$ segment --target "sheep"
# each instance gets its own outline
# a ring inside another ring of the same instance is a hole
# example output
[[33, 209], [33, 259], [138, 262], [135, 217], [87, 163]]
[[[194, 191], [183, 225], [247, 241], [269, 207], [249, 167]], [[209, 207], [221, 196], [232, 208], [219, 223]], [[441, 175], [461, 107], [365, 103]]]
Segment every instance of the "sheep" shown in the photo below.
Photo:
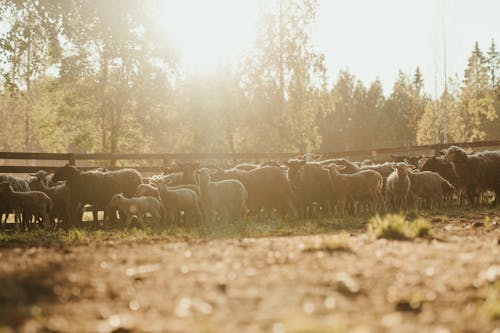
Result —
[[[22, 178], [12, 176], [3, 174], [0, 174], [0, 182], [6, 181], [12, 186], [13, 190], [20, 192], [26, 192], [30, 190], [29, 183], [28, 181]], [[2, 222], [2, 215], [5, 214], [5, 217], [2, 223], [6, 223], [8, 219], [10, 210], [0, 201], [0, 222]], [[15, 218], [16, 222], [20, 223], [20, 216], [17, 214], [15, 214]]]
[[444, 186], [454, 187], [448, 181], [435, 172], [425, 171], [420, 172], [410, 171], [408, 175], [410, 179], [410, 191], [413, 199], [420, 199], [422, 203], [422, 206], [429, 209], [435, 206], [439, 207], [443, 207], [443, 190]]
[[248, 194], [244, 186], [240, 181], [232, 179], [219, 181], [211, 181], [210, 177], [210, 173], [217, 173], [217, 170], [200, 169], [195, 173], [199, 178], [201, 197], [200, 195], [201, 206], [204, 216], [205, 223], [212, 224], [215, 218], [216, 213], [220, 214], [225, 220], [229, 219], [231, 220], [242, 219], [246, 217], [248, 210], [246, 206], [246, 202], [248, 198]]
[[117, 208], [121, 210], [125, 214], [126, 218], [126, 225], [130, 224], [134, 215], [137, 217], [138, 223], [142, 223], [145, 218], [147, 213], [151, 214], [154, 223], [159, 223], [161, 220], [162, 213], [162, 208], [159, 200], [153, 197], [144, 196], [131, 198], [126, 198], [123, 194], [119, 193], [112, 196], [109, 206]]
[[313, 204], [317, 203], [323, 208], [325, 212], [330, 208], [330, 204], [332, 200], [332, 192], [329, 183], [328, 172], [322, 169], [320, 163], [308, 163], [304, 160], [291, 159], [287, 162], [288, 170], [288, 177], [296, 208], [298, 211], [299, 217], [305, 218], [312, 217], [313, 213]]
[[457, 146], [452, 146], [442, 151], [445, 160], [454, 163], [455, 169], [458, 176], [460, 185], [463, 187], [472, 205], [477, 205], [479, 196], [482, 191], [491, 190], [495, 192], [495, 204], [498, 203], [500, 195], [500, 151], [485, 151], [469, 155], [465, 150]]
[[338, 166], [334, 163], [332, 163], [328, 166], [322, 166], [323, 169], [328, 171], [330, 183], [336, 200], [339, 206], [339, 214], [341, 217], [345, 216], [345, 208], [347, 200], [350, 197], [355, 200], [363, 200], [368, 199], [372, 207], [376, 209], [383, 209], [383, 198], [382, 194], [383, 178], [378, 172], [371, 170], [360, 171], [352, 174], [342, 174], [338, 172], [346, 167], [340, 165]]
[[127, 197], [132, 197], [136, 190], [138, 185], [142, 183], [142, 177], [135, 169], [123, 169], [114, 171], [104, 172], [95, 171], [93, 172], [83, 172], [73, 166], [67, 165], [56, 170], [53, 177], [54, 181], [66, 180], [70, 189], [71, 197], [71, 221], [76, 220], [76, 218], [80, 205], [90, 204], [96, 208], [104, 208], [111, 220], [115, 222], [116, 216], [115, 210], [109, 210], [107, 206], [109, 202], [114, 194], [122, 193]]
[[410, 179], [408, 175], [408, 169], [412, 169], [416, 167], [412, 165], [407, 165], [404, 163], [399, 163], [391, 168], [395, 170], [387, 177], [386, 184], [386, 202], [392, 206], [396, 210], [403, 209], [407, 209], [407, 201], [410, 190]]
[[49, 226], [50, 222], [49, 215], [52, 208], [52, 201], [45, 193], [37, 191], [19, 192], [14, 190], [8, 181], [2, 181], [0, 184], [0, 200], [13, 210], [22, 214], [22, 222], [25, 228], [26, 228], [33, 215], [36, 220], [41, 219], [43, 226]]
[[222, 170], [216, 168], [217, 172], [211, 174], [211, 180], [216, 181], [231, 179], [235, 179], [240, 181], [244, 186], [248, 194], [248, 198], [246, 204], [250, 211], [255, 212], [259, 217], [262, 209], [269, 211], [276, 209], [280, 210], [283, 216], [293, 208], [291, 198], [291, 194], [288, 182], [285, 175], [280, 167], [270, 166], [265, 166], [250, 171], [246, 171], [235, 169]]
[[50, 187], [46, 185], [46, 178], [45, 178], [48, 174], [44, 176], [41, 174], [37, 174], [40, 175], [31, 180], [30, 184], [32, 190], [36, 190], [45, 193], [51, 199], [53, 204], [53, 208], [50, 214], [50, 220], [54, 225], [56, 217], [59, 222], [64, 224], [66, 227], [69, 226], [69, 221], [71, 205], [71, 195], [69, 187], [65, 184], [57, 185]]
[[[423, 157], [419, 162], [419, 169], [423, 171], [430, 171], [439, 173], [441, 176], [452, 184], [453, 188], [452, 188], [443, 183], [444, 184], [443, 188], [444, 202], [449, 204], [453, 203], [452, 202], [454, 191], [453, 187], [459, 189], [458, 177], [455, 168], [454, 163], [446, 161], [443, 157], [439, 156], [432, 156], [430, 157]], [[459, 198], [459, 202], [462, 203], [462, 197], [460, 194]]]
[[159, 196], [166, 212], [164, 216], [168, 216], [170, 221], [175, 221], [174, 218], [177, 212], [184, 211], [187, 220], [190, 222], [200, 223], [202, 219], [200, 208], [198, 195], [192, 189], [182, 188], [172, 190], [168, 188], [164, 181], [158, 181], [157, 184]]

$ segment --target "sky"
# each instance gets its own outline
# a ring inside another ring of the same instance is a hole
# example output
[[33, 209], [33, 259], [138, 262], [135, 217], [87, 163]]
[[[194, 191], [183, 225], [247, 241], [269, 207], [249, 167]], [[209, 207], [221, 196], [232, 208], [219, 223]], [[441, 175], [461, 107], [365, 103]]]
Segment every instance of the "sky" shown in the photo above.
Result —
[[[444, 74], [444, 48], [446, 44], [446, 61], [448, 77], [456, 73], [462, 76], [469, 56], [476, 40], [484, 51], [488, 48], [492, 38], [500, 44], [500, 0], [319, 0], [318, 17], [311, 31], [315, 49], [324, 54], [331, 85], [341, 69], [347, 69], [367, 85], [377, 78], [381, 81], [386, 95], [390, 92], [400, 69], [407, 73], [413, 73], [418, 65], [423, 73], [425, 90], [433, 95], [436, 81], [438, 93], [443, 90]], [[255, 37], [256, 25], [258, 20], [259, 6], [270, 3], [265, 0], [159, 0], [166, 12], [163, 23], [179, 52], [181, 61], [188, 70], [195, 71], [213, 70], [220, 64], [252, 47]]]
[[[385, 94], [389, 94], [400, 69], [407, 73], [413, 73], [418, 65], [423, 73], [425, 90], [433, 96], [436, 82], [438, 94], [443, 90], [444, 76], [444, 46], [446, 45], [446, 60], [448, 76], [458, 75], [462, 76], [475, 41], [479, 42], [481, 49], [486, 52], [493, 38], [500, 47], [500, 0], [319, 0], [318, 17], [311, 30], [314, 48], [325, 55], [330, 85], [336, 79], [340, 70], [347, 69], [367, 85], [377, 78], [382, 82]], [[158, 6], [157, 24], [167, 40], [175, 47], [181, 63], [187, 71], [195, 72], [206, 71], [215, 71], [232, 59], [238, 58], [254, 45], [260, 8], [269, 4], [270, 0], [154, 0]], [[7, 28], [0, 25], [0, 33]]]
[[319, 0], [319, 15], [312, 32], [316, 49], [326, 55], [326, 64], [331, 78], [335, 78], [341, 69], [347, 69], [367, 84], [377, 78], [382, 82], [386, 95], [391, 89], [400, 69], [407, 73], [413, 73], [418, 65], [423, 72], [426, 91], [433, 94], [436, 68], [438, 73], [438, 91], [443, 90], [444, 62], [444, 36], [446, 36], [446, 64], [448, 76], [456, 73], [462, 76], [475, 41], [479, 42], [481, 49], [486, 52], [493, 38], [499, 46], [500, 40], [500, 0], [369, 0]]

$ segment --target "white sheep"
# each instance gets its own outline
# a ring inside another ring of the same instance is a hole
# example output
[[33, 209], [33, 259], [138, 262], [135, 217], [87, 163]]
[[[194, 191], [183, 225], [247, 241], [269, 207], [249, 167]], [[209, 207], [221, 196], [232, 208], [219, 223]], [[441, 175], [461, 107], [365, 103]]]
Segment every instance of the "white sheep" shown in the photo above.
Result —
[[401, 162], [391, 167], [395, 170], [387, 177], [386, 184], [386, 202], [392, 206], [396, 210], [401, 209], [405, 210], [407, 208], [407, 204], [408, 196], [410, 192], [410, 179], [408, 173], [409, 168], [414, 170], [415, 166], [406, 164]]
[[161, 205], [158, 199], [152, 197], [140, 196], [142, 197], [126, 198], [122, 193], [113, 195], [113, 196], [109, 204], [112, 208], [113, 207], [117, 208], [125, 214], [126, 218], [126, 224], [129, 224], [132, 220], [133, 216], [137, 217], [139, 224], [143, 221], [147, 213], [151, 214], [154, 222], [157, 223], [161, 221], [161, 212], [162, 210]]
[[330, 183], [335, 197], [340, 207], [340, 216], [344, 216], [346, 203], [348, 198], [355, 200], [369, 200], [371, 205], [376, 207], [374, 209], [383, 209], [383, 198], [382, 194], [383, 178], [378, 172], [371, 170], [360, 171], [352, 174], [340, 174], [339, 171], [345, 169], [345, 166], [332, 163], [328, 166], [322, 166], [323, 169], [328, 170]]
[[167, 215], [170, 221], [175, 221], [175, 216], [179, 215], [180, 211], [184, 212], [186, 219], [186, 223], [193, 221], [197, 223], [201, 222], [201, 214], [199, 202], [199, 198], [195, 191], [187, 188], [169, 189], [163, 181], [158, 181], [157, 184], [159, 196], [164, 206], [166, 217]]
[[[248, 194], [244, 186], [240, 181], [232, 179], [219, 181], [211, 181], [210, 176], [211, 171], [207, 169], [201, 169], [196, 172], [196, 174], [199, 178], [201, 198], [201, 206], [204, 214], [205, 222], [212, 223], [215, 218], [215, 214], [218, 213], [225, 220], [229, 219], [231, 220], [245, 218], [248, 212], [246, 202], [248, 198]], [[217, 169], [211, 172], [216, 173]]]

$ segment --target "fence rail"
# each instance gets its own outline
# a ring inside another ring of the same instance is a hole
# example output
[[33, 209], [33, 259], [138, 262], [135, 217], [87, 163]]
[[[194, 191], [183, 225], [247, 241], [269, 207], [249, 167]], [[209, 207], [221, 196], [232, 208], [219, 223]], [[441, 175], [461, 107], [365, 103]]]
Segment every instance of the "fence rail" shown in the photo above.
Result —
[[[0, 173], [30, 173], [39, 170], [45, 170], [49, 171], [57, 167], [57, 165], [45, 165], [46, 161], [66, 161], [71, 165], [76, 165], [78, 161], [107, 161], [106, 166], [112, 169], [116, 169], [116, 162], [121, 160], [126, 161], [150, 161], [159, 160], [163, 166], [169, 165], [172, 161], [215, 160], [246, 161], [262, 161], [272, 159], [276, 159], [281, 160], [291, 158], [301, 153], [179, 153], [125, 153], [121, 154], [103, 153], [82, 154], [76, 153], [47, 153], [25, 152], [0, 152], [0, 160], [44, 161], [44, 165], [0, 165]], [[382, 148], [348, 151], [322, 152], [318, 153], [325, 158], [336, 158], [343, 157], [347, 158], [360, 157], [369, 158], [375, 160], [380, 160], [384, 155], [393, 154], [400, 154], [411, 155], [416, 153], [427, 152], [427, 154], [439, 154], [439, 151], [453, 145], [460, 146], [466, 148], [481, 148], [500, 147], [500, 140], [468, 142], [414, 146]], [[158, 172], [160, 164], [155, 166], [131, 166], [142, 172]], [[86, 169], [90, 169], [95, 167], [77, 165], [79, 168]]]

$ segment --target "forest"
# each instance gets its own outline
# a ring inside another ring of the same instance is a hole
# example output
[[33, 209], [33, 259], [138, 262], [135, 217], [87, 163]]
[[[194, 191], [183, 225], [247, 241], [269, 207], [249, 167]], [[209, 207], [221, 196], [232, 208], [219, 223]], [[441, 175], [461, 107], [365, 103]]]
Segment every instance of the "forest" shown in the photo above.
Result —
[[425, 92], [424, 85], [433, 86], [434, 82], [424, 82], [419, 66], [409, 73], [400, 71], [390, 91], [384, 91], [378, 79], [366, 85], [348, 70], [329, 69], [338, 76], [329, 81], [323, 54], [315, 51], [310, 30], [319, 10], [317, 0], [296, 0], [280, 1], [281, 6], [269, 6], [260, 13], [255, 44], [244, 57], [228, 63], [211, 73], [190, 73], [181, 68], [175, 48], [158, 28], [158, 2], [137, 0], [92, 1], [88, 0], [32, 1], [4, 0], [0, 2], [0, 117], [5, 128], [0, 133], [0, 151], [60, 152], [90, 153], [95, 152], [237, 152], [276, 152], [339, 151], [436, 143], [500, 139], [500, 57], [494, 40], [488, 45], [471, 44], [471, 54], [464, 54], [468, 64], [462, 73], [450, 73], [443, 94], [434, 97]]

